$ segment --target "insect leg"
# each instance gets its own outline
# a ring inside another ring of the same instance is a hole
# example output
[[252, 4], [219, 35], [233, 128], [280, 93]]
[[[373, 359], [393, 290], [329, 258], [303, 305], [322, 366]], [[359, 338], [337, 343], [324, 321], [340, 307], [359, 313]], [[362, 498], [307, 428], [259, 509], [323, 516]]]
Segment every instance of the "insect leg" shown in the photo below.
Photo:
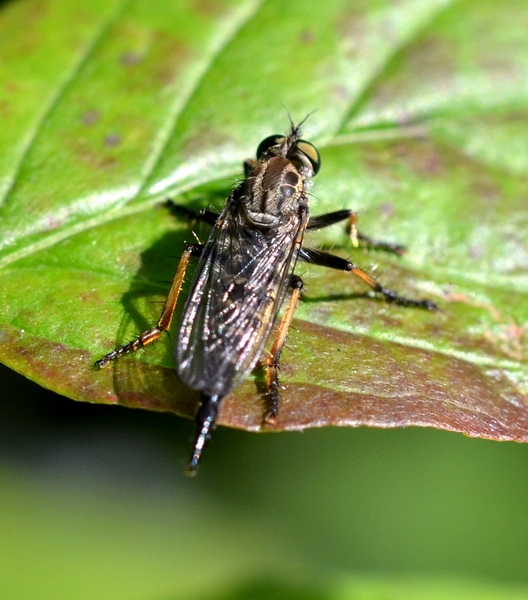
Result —
[[189, 476], [194, 476], [196, 472], [201, 459], [202, 454], [211, 437], [216, 421], [220, 404], [222, 397], [217, 395], [211, 396], [202, 393], [201, 403], [198, 409], [195, 420], [196, 424], [196, 434], [193, 446], [193, 450], [191, 458], [187, 466], [186, 473]]
[[279, 326], [278, 331], [267, 361], [267, 382], [269, 402], [265, 416], [264, 421], [268, 423], [274, 423], [278, 415], [279, 403], [279, 386], [278, 371], [280, 358], [296, 308], [298, 304], [303, 286], [303, 281], [298, 275], [291, 275], [290, 284], [292, 290], [288, 305]]
[[354, 212], [348, 209], [341, 210], [312, 217], [308, 220], [307, 230], [315, 230], [323, 228], [337, 223], [346, 220], [350, 220], [351, 216], [355, 216]]
[[390, 289], [384, 287], [368, 274], [350, 261], [325, 252], [307, 248], [302, 248], [299, 253], [299, 259], [307, 262], [334, 269], [351, 272], [358, 277], [368, 285], [375, 291], [383, 295], [387, 301], [395, 303], [404, 306], [409, 306], [423, 308], [430, 310], [435, 310], [439, 307], [433, 301], [426, 299], [415, 300], [407, 298]]
[[397, 244], [380, 240], [367, 236], [356, 230], [357, 216], [352, 210], [346, 209], [313, 217], [311, 217], [308, 223], [307, 230], [314, 230], [326, 227], [332, 225], [341, 221], [348, 220], [348, 226], [350, 230], [350, 236], [354, 246], [358, 247], [358, 240], [364, 243], [367, 247], [384, 251], [400, 255], [405, 252], [405, 247]]
[[209, 225], [214, 226], [219, 215], [218, 213], [204, 209], [197, 212], [176, 203], [173, 200], [169, 199], [165, 202], [165, 205], [173, 215], [178, 217], [183, 216], [191, 220], [199, 220], [204, 222]]
[[95, 362], [95, 366], [99, 368], [103, 368], [107, 366], [109, 362], [119, 358], [124, 355], [135, 351], [157, 340], [163, 332], [168, 330], [170, 326], [178, 298], [183, 282], [185, 273], [191, 256], [200, 257], [204, 245], [198, 244], [187, 246], [181, 258], [162, 312], [156, 326], [144, 332], [131, 342], [114, 350]]

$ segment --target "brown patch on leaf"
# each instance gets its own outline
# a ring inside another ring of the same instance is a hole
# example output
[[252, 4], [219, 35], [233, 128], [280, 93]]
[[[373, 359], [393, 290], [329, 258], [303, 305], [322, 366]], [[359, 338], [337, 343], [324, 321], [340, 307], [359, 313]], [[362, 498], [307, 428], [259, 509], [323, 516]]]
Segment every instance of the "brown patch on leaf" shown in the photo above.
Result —
[[221, 4], [213, 0], [192, 0], [192, 7], [195, 11], [204, 15], [208, 17], [214, 18], [219, 17], [222, 13], [223, 8]]
[[422, 78], [425, 82], [435, 78], [441, 79], [445, 86], [449, 85], [450, 79], [457, 70], [457, 66], [454, 59], [457, 55], [452, 43], [448, 38], [435, 33], [429, 32], [427, 35], [418, 37], [414, 42], [405, 46], [400, 55], [401, 64], [405, 64], [406, 71], [413, 74], [414, 79], [419, 82]]
[[117, 146], [121, 143], [122, 139], [121, 135], [120, 135], [116, 133], [111, 133], [105, 137], [104, 142], [105, 147], [110, 148]]
[[184, 142], [182, 149], [182, 154], [191, 156], [200, 155], [204, 152], [210, 151], [213, 148], [218, 148], [224, 146], [230, 142], [228, 135], [224, 132], [218, 131], [212, 128], [209, 123], [203, 122], [193, 127], [193, 135]]
[[365, 19], [365, 15], [368, 11], [368, 2], [363, 1], [355, 2], [353, 7], [349, 6], [339, 14], [335, 22], [335, 30], [340, 41], [343, 54], [351, 59], [362, 50], [367, 44], [369, 33], [373, 28], [369, 27]]
[[120, 162], [117, 158], [106, 153], [98, 148], [93, 146], [90, 140], [70, 136], [68, 131], [64, 133], [65, 141], [71, 149], [73, 155], [81, 162], [96, 170], [105, 170], [119, 167]]
[[121, 64], [127, 67], [133, 66], [139, 63], [143, 60], [143, 55], [137, 52], [130, 51], [124, 53], [120, 56], [120, 60]]
[[313, 31], [313, 30], [308, 29], [304, 29], [300, 34], [299, 38], [302, 44], [309, 44], [313, 43], [315, 39], [315, 35]]
[[[336, 426], [367, 426], [382, 427], [425, 426], [461, 432], [470, 436], [501, 440], [528, 441], [528, 412], [525, 393], [499, 368], [489, 371], [477, 364], [433, 351], [330, 329], [306, 322], [297, 322], [282, 360], [280, 413], [275, 425], [263, 425], [262, 418], [265, 399], [262, 393], [262, 373], [257, 373], [257, 380], [250, 378], [223, 402], [218, 424], [254, 431], [300, 430], [311, 427]], [[20, 372], [67, 396], [84, 401], [121, 404], [125, 406], [171, 412], [192, 417], [199, 401], [199, 394], [185, 387], [179, 380], [173, 368], [145, 363], [145, 352], [119, 360], [102, 370], [93, 369], [93, 362], [97, 357], [55, 342], [47, 341], [13, 330], [4, 330], [2, 334], [1, 357]], [[307, 362], [303, 356], [316, 357]], [[516, 329], [513, 334], [517, 340], [519, 333]]]
[[404, 161], [406, 167], [419, 175], [425, 175], [429, 177], [441, 177], [445, 175], [446, 165], [446, 161], [438, 146], [427, 140], [421, 140], [420, 142], [410, 143], [399, 143], [393, 147], [395, 156]]
[[156, 40], [156, 44], [153, 50], [153, 54], [150, 58], [149, 63], [149, 68], [156, 83], [164, 87], [172, 84], [177, 78], [183, 67], [189, 63], [193, 58], [191, 50], [187, 45], [161, 32], [155, 32]]
[[518, 325], [511, 319], [510, 323], [497, 326], [493, 331], [484, 332], [485, 337], [494, 348], [506, 357], [520, 362], [524, 360], [525, 356], [525, 349], [528, 345], [526, 341], [527, 333], [527, 329]]
[[81, 123], [86, 126], [92, 126], [96, 124], [100, 120], [101, 116], [99, 111], [95, 109], [91, 109], [84, 112], [81, 116]]

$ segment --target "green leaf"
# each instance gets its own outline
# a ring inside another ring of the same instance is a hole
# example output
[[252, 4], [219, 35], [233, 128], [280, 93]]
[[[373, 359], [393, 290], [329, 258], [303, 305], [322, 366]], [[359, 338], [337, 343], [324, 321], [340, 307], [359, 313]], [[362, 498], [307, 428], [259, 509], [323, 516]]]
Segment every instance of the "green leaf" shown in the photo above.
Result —
[[[367, 3], [330, 0], [324, 3], [233, 0], [214, 2], [99, 2], [18, 0], [1, 8], [0, 147], [0, 360], [39, 383], [77, 400], [112, 403], [192, 415], [199, 397], [177, 381], [169, 339], [98, 372], [92, 362], [155, 323], [185, 242], [207, 235], [205, 229], [175, 218], [158, 205], [169, 196], [194, 209], [218, 207], [262, 138], [287, 129], [286, 106], [297, 122], [316, 108], [304, 126], [304, 136], [320, 148], [323, 167], [314, 184], [312, 214], [350, 207], [358, 212], [361, 232], [405, 244], [409, 251], [400, 258], [358, 251], [352, 259], [387, 286], [411, 297], [429, 297], [441, 306], [437, 313], [402, 308], [374, 300], [352, 276], [305, 265], [298, 269], [305, 281], [305, 301], [300, 304], [282, 361], [281, 413], [274, 429], [298, 429], [322, 425], [433, 426], [494, 439], [528, 440], [527, 296], [528, 292], [528, 110], [528, 5], [519, 2], [377, 1]], [[260, 370], [224, 401], [219, 423], [254, 430], [262, 429], [264, 373]], [[325, 245], [344, 257], [353, 252], [344, 229], [336, 226], [309, 237], [308, 246]]]
[[386, 600], [410, 600], [414, 599], [427, 600], [443, 600], [447, 598], [451, 600], [497, 600], [501, 599], [522, 600], [526, 598], [527, 592], [523, 587], [496, 585], [479, 581], [461, 578], [401, 577], [385, 578], [349, 577], [348, 580], [334, 597], [340, 600], [374, 600], [382, 598]]

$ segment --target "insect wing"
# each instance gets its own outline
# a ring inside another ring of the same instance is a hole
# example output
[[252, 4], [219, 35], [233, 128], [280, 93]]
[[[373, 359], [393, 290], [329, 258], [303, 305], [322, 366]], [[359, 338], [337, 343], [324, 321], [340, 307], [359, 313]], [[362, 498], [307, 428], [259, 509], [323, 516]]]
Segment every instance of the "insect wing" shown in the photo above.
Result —
[[295, 243], [304, 232], [306, 219], [296, 215], [278, 231], [264, 231], [242, 225], [245, 217], [239, 212], [238, 189], [231, 195], [226, 207], [213, 228], [198, 264], [180, 323], [178, 342], [175, 349], [175, 360], [180, 378], [189, 387], [200, 390], [207, 394], [224, 396], [247, 376], [260, 356], [287, 290], [290, 273], [293, 269], [299, 244]]

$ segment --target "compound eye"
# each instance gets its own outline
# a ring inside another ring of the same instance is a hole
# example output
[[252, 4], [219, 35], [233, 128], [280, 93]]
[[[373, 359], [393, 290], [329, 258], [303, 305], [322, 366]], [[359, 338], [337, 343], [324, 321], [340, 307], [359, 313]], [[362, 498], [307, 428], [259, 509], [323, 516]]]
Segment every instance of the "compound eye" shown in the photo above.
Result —
[[259, 145], [257, 149], [256, 156], [259, 161], [267, 151], [274, 146], [276, 146], [281, 143], [282, 139], [283, 141], [285, 136], [276, 134], [268, 137], [263, 140]]
[[318, 151], [314, 145], [304, 140], [298, 140], [296, 144], [298, 150], [306, 156], [310, 162], [313, 168], [314, 176], [317, 174], [320, 169], [321, 165], [321, 159]]

